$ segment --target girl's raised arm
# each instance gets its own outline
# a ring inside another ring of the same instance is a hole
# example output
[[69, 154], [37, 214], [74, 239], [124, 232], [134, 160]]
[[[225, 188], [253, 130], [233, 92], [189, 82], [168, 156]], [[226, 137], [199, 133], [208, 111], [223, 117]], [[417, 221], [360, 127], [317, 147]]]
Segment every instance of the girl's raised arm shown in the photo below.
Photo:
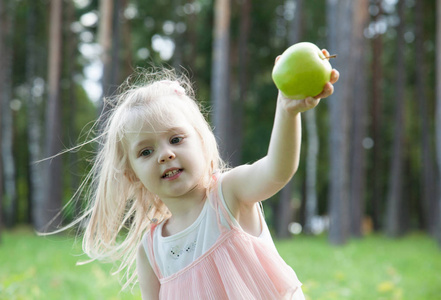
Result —
[[267, 199], [272, 196], [285, 186], [297, 170], [299, 164], [301, 137], [301, 113], [314, 107], [319, 103], [320, 99], [330, 96], [333, 92], [333, 85], [338, 79], [339, 75], [338, 71], [333, 70], [331, 74], [331, 80], [324, 87], [323, 92], [313, 98], [308, 98], [301, 100], [294, 100], [286, 98], [279, 92], [274, 123], [267, 155], [263, 158], [251, 165], [244, 165], [233, 169], [224, 175], [222, 188], [228, 205], [233, 212], [238, 209], [240, 205], [250, 205]]

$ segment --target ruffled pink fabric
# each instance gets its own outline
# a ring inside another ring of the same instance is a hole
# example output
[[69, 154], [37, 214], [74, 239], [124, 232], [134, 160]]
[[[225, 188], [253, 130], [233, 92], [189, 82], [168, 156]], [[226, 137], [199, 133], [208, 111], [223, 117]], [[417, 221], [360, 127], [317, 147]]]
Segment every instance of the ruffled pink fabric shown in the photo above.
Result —
[[213, 246], [204, 254], [188, 266], [176, 273], [168, 277], [163, 278], [154, 258], [154, 254], [151, 247], [154, 228], [151, 230], [149, 242], [149, 253], [155, 264], [153, 268], [161, 283], [159, 299], [292, 299], [295, 293], [301, 284], [292, 268], [288, 266], [273, 247], [257, 237], [251, 236], [233, 224], [219, 198], [216, 192], [213, 192], [214, 204], [216, 211], [219, 206], [232, 229], [228, 229], [221, 225], [218, 216], [218, 223], [221, 228], [221, 235]]

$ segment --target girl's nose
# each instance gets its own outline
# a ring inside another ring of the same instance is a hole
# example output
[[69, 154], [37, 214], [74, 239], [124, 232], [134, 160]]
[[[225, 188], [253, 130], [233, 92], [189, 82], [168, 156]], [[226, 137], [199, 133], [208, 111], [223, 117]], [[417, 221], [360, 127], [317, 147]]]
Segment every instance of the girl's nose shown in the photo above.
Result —
[[164, 163], [168, 161], [173, 160], [175, 158], [175, 154], [169, 149], [164, 149], [158, 159], [159, 164], [160, 163]]

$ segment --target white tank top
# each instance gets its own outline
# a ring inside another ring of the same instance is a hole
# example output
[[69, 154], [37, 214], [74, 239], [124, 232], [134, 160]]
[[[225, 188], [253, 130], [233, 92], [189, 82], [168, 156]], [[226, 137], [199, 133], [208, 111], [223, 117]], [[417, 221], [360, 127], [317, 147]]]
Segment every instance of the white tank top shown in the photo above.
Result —
[[[207, 199], [200, 214], [193, 224], [177, 234], [165, 237], [162, 234], [162, 229], [165, 222], [159, 224], [153, 234], [153, 249], [156, 262], [163, 276], [167, 277], [179, 271], [189, 265], [196, 260], [214, 245], [220, 235], [220, 231], [217, 222], [216, 212], [209, 198]], [[255, 206], [259, 212], [262, 230], [259, 238], [265, 240], [275, 247], [268, 228], [258, 203]], [[218, 194], [234, 225], [241, 227], [233, 216], [227, 206], [222, 193], [221, 177], [218, 186]], [[220, 215], [221, 224], [227, 228], [230, 228], [222, 213], [218, 212]], [[148, 249], [147, 245], [149, 232], [143, 238], [144, 249]], [[147, 256], [151, 265], [153, 265], [148, 251], [146, 251]]]

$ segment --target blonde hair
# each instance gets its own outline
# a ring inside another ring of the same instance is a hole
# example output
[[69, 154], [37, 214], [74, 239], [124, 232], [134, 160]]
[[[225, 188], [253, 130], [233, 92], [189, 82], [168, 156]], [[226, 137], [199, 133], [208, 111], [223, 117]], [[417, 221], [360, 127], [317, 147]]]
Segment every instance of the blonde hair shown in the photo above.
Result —
[[[91, 200], [83, 215], [72, 224], [78, 223], [82, 220], [87, 220], [83, 241], [83, 250], [92, 260], [119, 261], [119, 266], [115, 273], [123, 273], [122, 279], [123, 289], [137, 284], [136, 261], [136, 251], [144, 233], [148, 231], [153, 223], [160, 222], [170, 217], [170, 212], [158, 197], [150, 192], [140, 183], [134, 183], [130, 176], [133, 176], [124, 143], [124, 135], [140, 122], [163, 121], [167, 118], [167, 110], [177, 109], [183, 113], [199, 135], [203, 146], [206, 162], [206, 176], [201, 182], [208, 192], [213, 185], [212, 173], [225, 167], [220, 157], [215, 139], [210, 126], [204, 117], [200, 105], [196, 102], [191, 83], [186, 75], [178, 76], [175, 71], [165, 69], [160, 71], [154, 69], [147, 71], [142, 70], [131, 76], [121, 88], [121, 92], [110, 100], [109, 104], [114, 106], [103, 116], [104, 121], [96, 121], [101, 125], [102, 133], [99, 137], [100, 147], [92, 168], [84, 181], [91, 181], [86, 196]], [[157, 100], [168, 95], [177, 95], [180, 101], [172, 106]]]

